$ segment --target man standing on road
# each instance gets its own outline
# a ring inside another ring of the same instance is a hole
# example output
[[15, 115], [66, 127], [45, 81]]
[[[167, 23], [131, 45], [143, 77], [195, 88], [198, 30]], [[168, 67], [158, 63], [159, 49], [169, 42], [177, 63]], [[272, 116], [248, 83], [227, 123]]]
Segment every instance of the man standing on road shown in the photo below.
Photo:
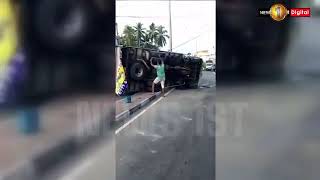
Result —
[[154, 65], [153, 63], [153, 59], [151, 59], [151, 65], [155, 68], [157, 72], [157, 76], [153, 82], [152, 87], [152, 93], [154, 93], [154, 87], [156, 83], [157, 85], [160, 81], [162, 90], [162, 94], [164, 97], [165, 91], [165, 67], [164, 62], [165, 61], [161, 60], [161, 65], [159, 65], [159, 61], [157, 61], [157, 65]]

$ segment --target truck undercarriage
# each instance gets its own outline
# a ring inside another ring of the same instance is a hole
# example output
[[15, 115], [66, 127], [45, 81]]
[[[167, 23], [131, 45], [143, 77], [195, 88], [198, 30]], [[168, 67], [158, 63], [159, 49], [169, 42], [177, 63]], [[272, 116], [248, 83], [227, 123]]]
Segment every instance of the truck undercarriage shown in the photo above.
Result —
[[[158, 61], [156, 62], [164, 61], [165, 66], [166, 80], [166, 87], [170, 87], [174, 86], [186, 88], [197, 88], [200, 75], [201, 68], [203, 63], [202, 59], [195, 57], [185, 56], [179, 53], [160, 51], [150, 49], [131, 47], [123, 47], [121, 50], [122, 54], [121, 63], [125, 69], [126, 77], [128, 85], [126, 88], [125, 94], [130, 94], [141, 91], [151, 91], [151, 88], [153, 81], [156, 77], [156, 71], [151, 65], [151, 61]], [[156, 90], [159, 90], [158, 87], [156, 87]]]

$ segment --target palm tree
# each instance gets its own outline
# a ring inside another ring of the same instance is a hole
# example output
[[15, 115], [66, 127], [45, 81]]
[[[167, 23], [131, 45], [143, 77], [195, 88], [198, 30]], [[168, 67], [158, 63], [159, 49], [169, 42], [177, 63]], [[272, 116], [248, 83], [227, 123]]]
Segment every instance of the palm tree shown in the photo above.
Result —
[[123, 32], [123, 37], [121, 38], [122, 40], [123, 45], [128, 46], [136, 46], [136, 40], [135, 42], [136, 37], [135, 36], [135, 32], [134, 28], [128, 25], [126, 25]]
[[143, 40], [145, 35], [146, 35], [145, 28], [144, 28], [142, 23], [138, 22], [140, 23], [137, 23], [135, 27], [134, 26], [135, 34], [136, 38], [138, 47], [141, 47], [142, 43]]
[[147, 48], [154, 49], [159, 49], [160, 47], [164, 47], [167, 43], [167, 38], [169, 38], [168, 32], [163, 25], [157, 26], [153, 23], [150, 25], [148, 30], [146, 30], [141, 22], [140, 22], [133, 26], [133, 27], [129, 25], [125, 26], [124, 30], [121, 37], [120, 38], [120, 43], [125, 46], [134, 46]]
[[146, 33], [144, 37], [142, 39], [142, 47], [147, 48], [147, 47], [150, 43], [151, 45], [149, 35]]
[[167, 43], [166, 38], [169, 38], [169, 35], [167, 34], [168, 32], [169, 31], [165, 30], [165, 27], [161, 25], [157, 27], [157, 32], [156, 45], [159, 47], [164, 47], [166, 44]]
[[149, 35], [147, 34], [146, 34], [143, 39], [143, 47], [145, 48], [159, 50], [158, 46], [154, 45], [151, 41], [151, 39]]
[[148, 34], [149, 40], [153, 46], [155, 43], [158, 35], [157, 32], [158, 34], [156, 27], [154, 23], [152, 23], [149, 27]]

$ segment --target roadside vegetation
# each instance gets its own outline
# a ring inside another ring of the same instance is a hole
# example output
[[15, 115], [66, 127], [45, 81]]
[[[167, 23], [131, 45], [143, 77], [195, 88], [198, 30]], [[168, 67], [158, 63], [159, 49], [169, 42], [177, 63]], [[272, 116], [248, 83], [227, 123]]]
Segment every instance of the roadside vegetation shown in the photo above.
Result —
[[120, 45], [125, 46], [139, 47], [141, 48], [158, 49], [165, 46], [167, 44], [167, 40], [169, 37], [168, 32], [165, 28], [164, 26], [160, 25], [159, 26], [155, 25], [155, 23], [150, 24], [148, 28], [145, 28], [141, 22], [139, 22], [134, 26], [126, 25], [122, 33], [119, 38], [120, 42]]

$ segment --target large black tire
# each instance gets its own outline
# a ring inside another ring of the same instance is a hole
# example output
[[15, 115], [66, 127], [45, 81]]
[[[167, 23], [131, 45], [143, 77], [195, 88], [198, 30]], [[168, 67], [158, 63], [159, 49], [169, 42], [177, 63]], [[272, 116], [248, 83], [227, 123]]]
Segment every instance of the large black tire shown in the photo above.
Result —
[[34, 20], [35, 24], [35, 29], [38, 35], [40, 40], [45, 44], [52, 48], [60, 50], [66, 50], [74, 48], [80, 45], [86, 38], [89, 34], [90, 27], [92, 29], [91, 22], [92, 22], [91, 17], [92, 13], [91, 13], [89, 8], [88, 1], [78, 0], [41, 0], [37, 5], [35, 12]]
[[139, 81], [144, 79], [147, 73], [146, 70], [145, 66], [141, 63], [139, 62], [135, 62], [137, 63], [133, 63], [130, 68], [130, 77], [134, 80]]

